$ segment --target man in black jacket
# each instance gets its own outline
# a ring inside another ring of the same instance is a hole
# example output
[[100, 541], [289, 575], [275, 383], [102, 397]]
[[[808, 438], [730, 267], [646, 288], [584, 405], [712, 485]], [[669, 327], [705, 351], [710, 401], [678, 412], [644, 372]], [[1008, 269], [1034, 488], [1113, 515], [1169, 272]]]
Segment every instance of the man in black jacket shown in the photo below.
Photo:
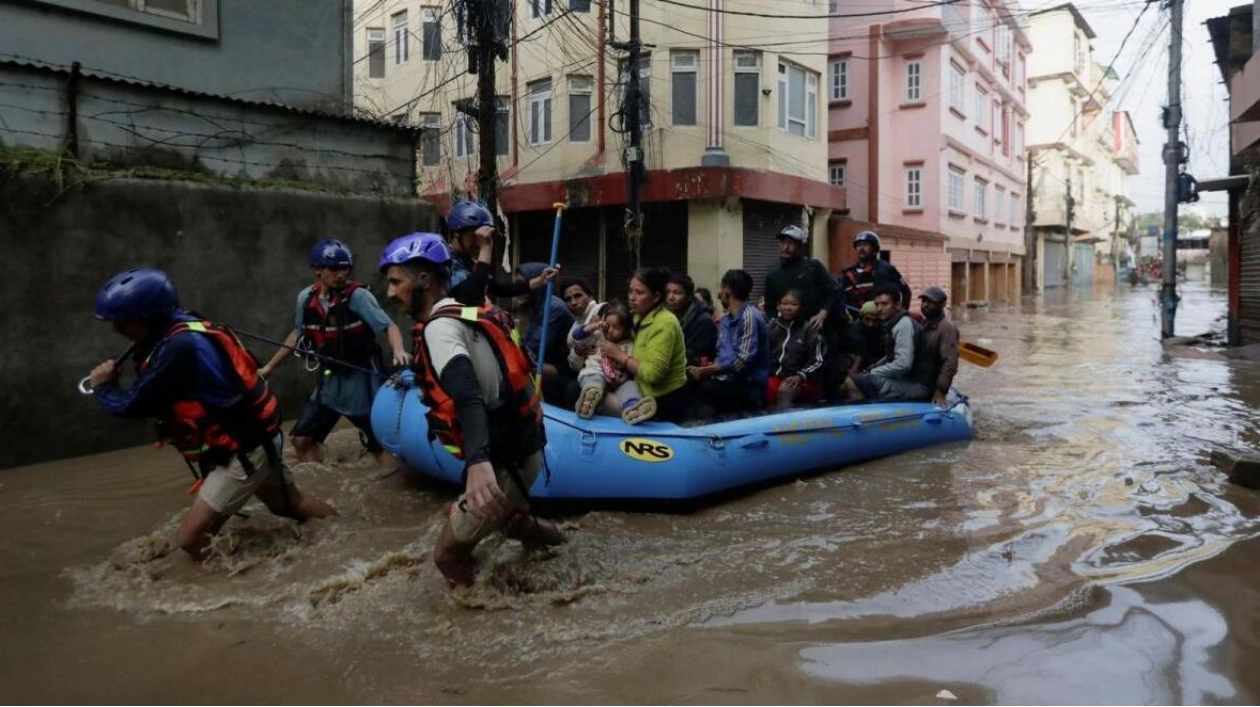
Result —
[[687, 363], [687, 367], [705, 365], [711, 362], [715, 355], [717, 342], [717, 329], [712, 317], [712, 313], [705, 304], [694, 296], [695, 289], [693, 280], [685, 273], [675, 272], [670, 274], [665, 293], [665, 305], [679, 321], [683, 329]]
[[778, 236], [780, 265], [766, 274], [764, 290], [766, 312], [775, 312], [780, 298], [789, 290], [798, 290], [802, 295], [800, 318], [816, 331], [821, 331], [829, 316], [840, 290], [837, 281], [820, 261], [807, 255], [808, 234], [801, 226], [791, 225], [782, 230]]
[[873, 300], [877, 289], [884, 286], [890, 286], [898, 289], [903, 307], [911, 301], [911, 291], [903, 276], [890, 262], [879, 258], [881, 247], [880, 238], [872, 231], [867, 230], [858, 233], [854, 238], [853, 244], [860, 261], [842, 271], [840, 278], [841, 301], [850, 308], [860, 309], [863, 304]]

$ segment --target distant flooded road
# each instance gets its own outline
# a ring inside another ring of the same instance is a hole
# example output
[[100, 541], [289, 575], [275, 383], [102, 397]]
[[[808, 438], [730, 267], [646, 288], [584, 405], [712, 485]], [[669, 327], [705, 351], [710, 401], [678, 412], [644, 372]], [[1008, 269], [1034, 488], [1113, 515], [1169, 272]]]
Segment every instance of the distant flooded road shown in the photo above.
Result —
[[[965, 364], [957, 384], [976, 404], [977, 440], [867, 463], [766, 490], [688, 516], [589, 513], [566, 521], [572, 542], [549, 554], [526, 555], [513, 543], [486, 542], [487, 581], [464, 596], [447, 592], [427, 556], [450, 496], [404, 473], [388, 474], [360, 456], [353, 430], [334, 432], [326, 463], [294, 466], [300, 485], [339, 507], [341, 519], [296, 528], [251, 505], [252, 518], [232, 520], [210, 564], [194, 567], [172, 543], [188, 480], [174, 452], [137, 449], [0, 472], [0, 699], [9, 702], [437, 702], [496, 702], [1253, 703], [1260, 699], [1260, 590], [1260, 494], [1229, 485], [1205, 460], [1212, 444], [1255, 444], [1260, 381], [1255, 364], [1214, 356], [1168, 355], [1159, 344], [1154, 287], [1049, 294], [1024, 309], [955, 312], [964, 338], [1001, 352], [1000, 363], [985, 371]], [[1201, 334], [1224, 313], [1224, 293], [1185, 284], [1177, 333]]]

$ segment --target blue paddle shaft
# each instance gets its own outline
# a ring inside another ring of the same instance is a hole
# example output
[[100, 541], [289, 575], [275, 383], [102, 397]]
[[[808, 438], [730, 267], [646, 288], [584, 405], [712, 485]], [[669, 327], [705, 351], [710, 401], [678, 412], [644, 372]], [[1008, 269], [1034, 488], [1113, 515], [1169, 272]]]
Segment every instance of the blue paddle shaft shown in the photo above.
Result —
[[[553, 292], [553, 281], [549, 279], [546, 283], [541, 325], [537, 367], [537, 375], [541, 381], [543, 373], [547, 340], [547, 332], [549, 320], [549, 313]], [[563, 205], [557, 205], [557, 211], [555, 219], [548, 267], [554, 268], [558, 257], [558, 249], [560, 240]]]

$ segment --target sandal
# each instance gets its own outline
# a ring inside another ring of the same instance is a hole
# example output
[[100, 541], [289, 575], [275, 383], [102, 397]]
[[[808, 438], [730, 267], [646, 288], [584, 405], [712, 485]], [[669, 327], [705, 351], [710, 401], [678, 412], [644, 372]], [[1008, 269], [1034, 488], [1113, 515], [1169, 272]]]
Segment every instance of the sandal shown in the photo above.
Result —
[[642, 398], [628, 400], [623, 406], [622, 411], [622, 418], [625, 423], [629, 425], [634, 425], [653, 418], [657, 410], [655, 399], [649, 395]]
[[603, 398], [604, 392], [599, 386], [587, 386], [582, 388], [577, 402], [575, 411], [580, 418], [585, 419], [589, 419], [593, 417], [599, 404]]

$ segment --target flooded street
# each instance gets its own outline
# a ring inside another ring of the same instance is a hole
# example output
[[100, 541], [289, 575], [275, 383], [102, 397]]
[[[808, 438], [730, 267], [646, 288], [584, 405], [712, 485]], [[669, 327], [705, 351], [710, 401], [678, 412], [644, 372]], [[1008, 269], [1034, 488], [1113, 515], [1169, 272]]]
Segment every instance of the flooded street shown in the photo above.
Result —
[[[330, 441], [328, 463], [295, 465], [299, 484], [339, 508], [341, 519], [295, 528], [251, 504], [252, 518], [230, 522], [214, 561], [195, 568], [172, 543], [189, 481], [173, 452], [142, 448], [0, 472], [0, 656], [0, 699], [9, 702], [437, 702], [693, 702], [716, 703], [839, 702], [972, 703], [1254, 703], [1260, 696], [1257, 571], [1260, 494], [1229, 485], [1206, 461], [1211, 446], [1260, 443], [1260, 378], [1251, 362], [1166, 354], [1159, 343], [1153, 287], [1052, 295], [1026, 309], [955, 312], [964, 338], [1001, 352], [1000, 363], [987, 370], [965, 365], [956, 383], [976, 405], [977, 440], [876, 461], [772, 488], [686, 516], [591, 513], [564, 521], [572, 542], [553, 553], [526, 555], [515, 544], [490, 541], [482, 547], [486, 581], [464, 596], [447, 593], [428, 556], [450, 495], [407, 474], [388, 474], [360, 456], [353, 431], [339, 430]], [[1184, 335], [1208, 331], [1225, 310], [1224, 293], [1186, 284], [1176, 328]]]

